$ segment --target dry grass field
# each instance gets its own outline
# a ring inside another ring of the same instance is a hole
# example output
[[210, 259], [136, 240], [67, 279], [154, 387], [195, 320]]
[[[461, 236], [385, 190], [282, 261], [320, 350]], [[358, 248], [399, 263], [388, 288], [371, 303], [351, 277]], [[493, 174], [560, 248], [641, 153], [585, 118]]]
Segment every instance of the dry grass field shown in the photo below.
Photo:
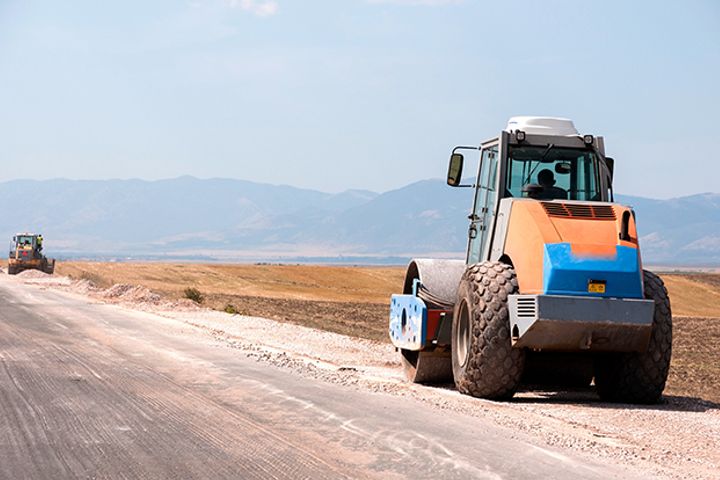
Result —
[[673, 357], [668, 385], [666, 392], [671, 394], [695, 396], [720, 403], [720, 274], [668, 274], [663, 276], [670, 295], [674, 318]]
[[129, 283], [142, 285], [156, 291], [181, 296], [185, 288], [194, 287], [209, 295], [233, 295], [300, 300], [372, 303], [386, 303], [391, 292], [395, 291], [404, 278], [404, 267], [363, 267], [284, 265], [244, 265], [139, 263], [58, 262], [57, 273], [75, 278], [86, 278], [103, 286], [109, 286], [115, 283]]
[[101, 287], [107, 287], [117, 283], [140, 285], [173, 299], [183, 298], [185, 288], [197, 288], [204, 296], [203, 304], [213, 309], [234, 311], [242, 315], [259, 316], [376, 340], [387, 341], [387, 327], [386, 323], [388, 298], [404, 280], [404, 269], [397, 267], [359, 267], [280, 265], [248, 265], [125, 263], [65, 262], [57, 264], [56, 273], [78, 279], [86, 279]]
[[[55, 273], [89, 281], [103, 288], [118, 283], [141, 285], [170, 298], [183, 298], [185, 288], [196, 288], [204, 295], [204, 304], [211, 308], [234, 311], [241, 314], [266, 317], [374, 340], [387, 341], [387, 317], [389, 296], [401, 287], [404, 275], [404, 267], [363, 267], [284, 265], [226, 265], [204, 264], [125, 263], [59, 262]], [[674, 318], [673, 361], [666, 394], [698, 397], [720, 403], [720, 274], [684, 274], [662, 274], [670, 293]]]

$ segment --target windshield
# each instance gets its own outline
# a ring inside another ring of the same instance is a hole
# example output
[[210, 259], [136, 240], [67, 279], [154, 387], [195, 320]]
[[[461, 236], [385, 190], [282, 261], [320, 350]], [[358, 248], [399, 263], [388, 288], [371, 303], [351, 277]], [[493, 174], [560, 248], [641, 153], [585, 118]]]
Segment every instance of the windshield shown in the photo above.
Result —
[[33, 241], [33, 237], [31, 236], [18, 236], [17, 239], [17, 244], [20, 245], [32, 245]]
[[549, 146], [510, 146], [508, 155], [507, 190], [511, 197], [526, 197], [549, 200], [556, 199], [583, 200], [601, 200], [598, 182], [598, 163], [596, 154], [592, 150], [587, 150]]

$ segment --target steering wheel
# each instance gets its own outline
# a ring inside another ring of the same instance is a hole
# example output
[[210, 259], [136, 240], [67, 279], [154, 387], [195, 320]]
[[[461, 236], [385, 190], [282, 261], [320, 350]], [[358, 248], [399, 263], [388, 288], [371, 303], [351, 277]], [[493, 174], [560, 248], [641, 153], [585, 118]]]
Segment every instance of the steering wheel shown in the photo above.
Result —
[[527, 197], [531, 198], [535, 198], [541, 194], [544, 190], [544, 187], [538, 184], [529, 183], [523, 186], [521, 190]]

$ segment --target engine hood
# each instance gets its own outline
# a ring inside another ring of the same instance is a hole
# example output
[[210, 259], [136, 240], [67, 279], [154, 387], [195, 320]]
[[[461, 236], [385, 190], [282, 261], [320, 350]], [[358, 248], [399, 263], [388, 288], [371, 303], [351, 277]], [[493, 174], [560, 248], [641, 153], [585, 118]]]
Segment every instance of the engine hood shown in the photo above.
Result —
[[[641, 263], [634, 217], [630, 208], [618, 204], [591, 202], [553, 201], [540, 201], [529, 199], [506, 199], [501, 202], [511, 202], [503, 254], [509, 257], [515, 268], [521, 293], [642, 298], [642, 286]], [[591, 282], [602, 287], [590, 287]]]

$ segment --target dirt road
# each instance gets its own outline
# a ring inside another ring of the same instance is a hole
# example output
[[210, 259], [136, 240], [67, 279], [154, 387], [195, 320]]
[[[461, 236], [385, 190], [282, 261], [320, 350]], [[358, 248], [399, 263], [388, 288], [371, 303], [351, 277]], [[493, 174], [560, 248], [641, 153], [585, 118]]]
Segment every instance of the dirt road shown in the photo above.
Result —
[[149, 313], [100, 303], [83, 296], [2, 276], [0, 287], [0, 478], [540, 478], [649, 478], [711, 478], [717, 467], [720, 421], [716, 405], [676, 398], [661, 407], [645, 408], [600, 404], [591, 392], [521, 394], [516, 402], [503, 404], [462, 397], [451, 389], [410, 386], [400, 381], [394, 353], [385, 345], [267, 320], [203, 311]]

